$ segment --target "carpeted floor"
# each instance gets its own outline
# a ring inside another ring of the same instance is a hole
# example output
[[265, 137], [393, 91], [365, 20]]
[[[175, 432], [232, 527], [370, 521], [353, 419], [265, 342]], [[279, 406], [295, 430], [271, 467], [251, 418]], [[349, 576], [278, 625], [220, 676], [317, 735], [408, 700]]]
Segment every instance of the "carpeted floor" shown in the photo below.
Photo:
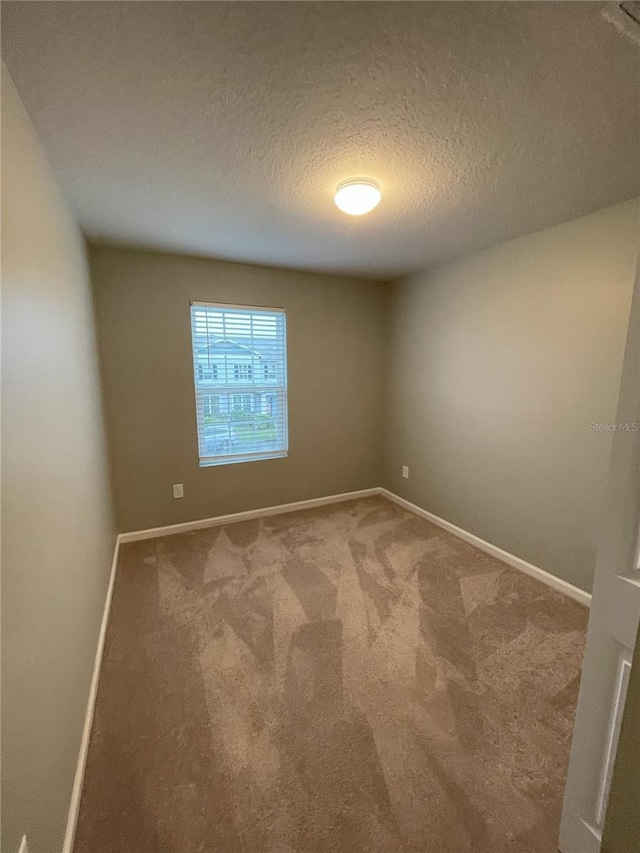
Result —
[[74, 853], [414, 853], [555, 853], [587, 615], [583, 607], [382, 498], [372, 498], [125, 545], [121, 548]]

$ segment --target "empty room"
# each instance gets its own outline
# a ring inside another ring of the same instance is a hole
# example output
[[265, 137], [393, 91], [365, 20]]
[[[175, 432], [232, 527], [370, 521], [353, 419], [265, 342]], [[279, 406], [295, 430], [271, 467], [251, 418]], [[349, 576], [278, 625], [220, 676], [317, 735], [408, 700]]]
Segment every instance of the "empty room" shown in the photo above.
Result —
[[640, 2], [208, 2], [185, 0], [2, 0], [1, 180], [2, 184], [2, 852], [23, 853], [640, 853], [640, 276]]

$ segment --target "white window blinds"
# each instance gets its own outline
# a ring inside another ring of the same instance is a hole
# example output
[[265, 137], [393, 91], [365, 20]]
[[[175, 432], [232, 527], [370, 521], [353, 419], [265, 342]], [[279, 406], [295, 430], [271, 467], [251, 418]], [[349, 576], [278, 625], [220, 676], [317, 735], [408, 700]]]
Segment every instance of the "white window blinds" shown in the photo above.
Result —
[[286, 337], [286, 315], [283, 309], [249, 307], [193, 302], [191, 306], [191, 322], [198, 439], [200, 465], [205, 466], [286, 456], [288, 447]]

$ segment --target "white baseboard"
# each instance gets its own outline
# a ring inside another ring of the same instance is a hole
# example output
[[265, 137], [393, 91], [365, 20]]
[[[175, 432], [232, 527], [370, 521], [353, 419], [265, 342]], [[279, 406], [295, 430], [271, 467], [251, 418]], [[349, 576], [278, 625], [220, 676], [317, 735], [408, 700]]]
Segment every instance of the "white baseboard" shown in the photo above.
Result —
[[500, 548], [396, 495], [385, 488], [380, 488], [379, 493], [397, 504], [423, 518], [428, 520], [481, 550], [540, 581], [550, 587], [589, 607], [591, 603], [591, 595], [585, 591], [538, 567]]
[[85, 770], [87, 759], [100, 673], [115, 579], [119, 550], [120, 536], [116, 540], [110, 574], [102, 620], [98, 640], [84, 724], [73, 787], [62, 853], [72, 853], [74, 844]]
[[120, 543], [125, 543], [170, 535], [252, 519], [318, 507], [344, 501], [373, 496], [381, 493], [380, 487], [367, 489], [317, 498], [214, 517], [149, 529], [122, 533], [119, 537]]
[[403, 498], [382, 487], [376, 487], [367, 489], [279, 505], [154, 528], [123, 533], [118, 537], [120, 543], [131, 542], [181, 533], [216, 526], [304, 509], [309, 509], [339, 502], [377, 495], [381, 495], [410, 511], [436, 524], [454, 535], [553, 588], [567, 595], [586, 606], [590, 606], [592, 596], [583, 590], [536, 566], [427, 511]]

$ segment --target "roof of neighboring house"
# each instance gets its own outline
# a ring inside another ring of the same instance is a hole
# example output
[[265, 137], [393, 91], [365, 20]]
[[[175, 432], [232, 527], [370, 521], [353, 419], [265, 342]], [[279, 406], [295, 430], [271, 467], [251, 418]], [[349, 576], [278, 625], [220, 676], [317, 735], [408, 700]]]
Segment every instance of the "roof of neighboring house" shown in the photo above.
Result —
[[253, 339], [254, 348], [250, 347], [227, 338], [223, 338], [217, 339], [211, 343], [207, 343], [203, 335], [201, 345], [196, 345], [195, 349], [199, 354], [217, 356], [234, 355], [238, 356], [263, 358], [269, 355], [273, 347], [273, 339], [264, 340], [264, 351], [260, 352], [261, 341]]

